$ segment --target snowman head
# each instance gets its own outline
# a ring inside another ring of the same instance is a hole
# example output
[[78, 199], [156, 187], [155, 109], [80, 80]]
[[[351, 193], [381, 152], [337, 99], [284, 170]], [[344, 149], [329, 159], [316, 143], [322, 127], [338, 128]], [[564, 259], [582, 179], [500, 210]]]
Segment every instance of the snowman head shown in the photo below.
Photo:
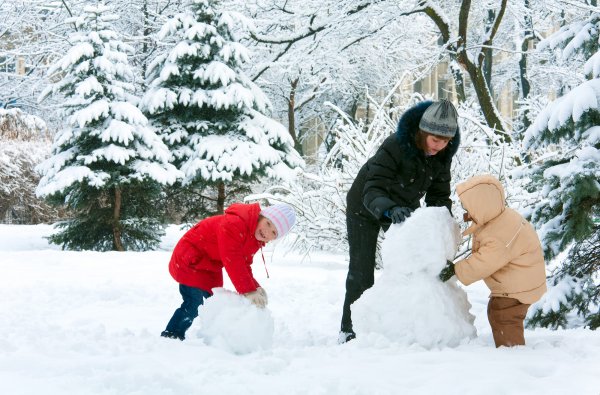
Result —
[[417, 210], [405, 221], [400, 224], [392, 225], [386, 233], [381, 252], [384, 266], [386, 272], [408, 275], [425, 272], [429, 275], [437, 276], [448, 260], [454, 259], [461, 239], [460, 228], [458, 224], [453, 218], [445, 207], [425, 207]]

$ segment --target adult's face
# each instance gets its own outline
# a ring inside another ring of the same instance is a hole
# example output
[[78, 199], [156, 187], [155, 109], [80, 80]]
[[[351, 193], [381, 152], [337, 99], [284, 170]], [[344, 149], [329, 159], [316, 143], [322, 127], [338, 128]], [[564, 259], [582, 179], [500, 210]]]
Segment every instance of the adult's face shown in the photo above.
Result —
[[435, 135], [428, 134], [425, 140], [425, 150], [428, 155], [435, 155], [442, 150], [447, 146], [450, 140], [446, 138]]

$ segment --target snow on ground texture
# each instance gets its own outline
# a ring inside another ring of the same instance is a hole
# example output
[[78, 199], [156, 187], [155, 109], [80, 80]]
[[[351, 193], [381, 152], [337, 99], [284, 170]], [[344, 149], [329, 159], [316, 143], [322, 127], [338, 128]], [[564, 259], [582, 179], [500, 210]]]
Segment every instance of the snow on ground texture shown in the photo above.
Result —
[[372, 288], [368, 290], [351, 306], [354, 328], [358, 336], [376, 344], [387, 341], [400, 343], [407, 346], [417, 344], [427, 348], [459, 345], [464, 340], [475, 336], [474, 318], [469, 312], [470, 306], [465, 292], [457, 286], [455, 277], [444, 284], [437, 276], [446, 264], [446, 260], [454, 259], [460, 239], [460, 228], [444, 206], [417, 209], [403, 224], [392, 225], [386, 233], [382, 248], [383, 272]]
[[347, 265], [345, 256], [316, 252], [302, 262], [303, 256], [286, 252], [281, 243], [267, 248], [265, 253], [270, 279], [266, 278], [260, 253], [253, 267], [254, 273], [269, 295], [269, 309], [275, 322], [271, 349], [240, 355], [207, 344], [201, 336], [201, 320], [195, 321], [184, 342], [158, 337], [181, 300], [177, 286], [168, 274], [167, 265], [171, 250], [183, 232], [175, 227], [169, 228], [159, 252], [67, 252], [48, 246], [42, 237], [52, 230], [47, 226], [2, 226], [0, 233], [0, 388], [3, 394], [87, 395], [242, 394], [272, 395], [321, 394], [368, 395], [422, 394], [501, 395], [559, 394], [596, 395], [600, 392], [600, 333], [587, 330], [526, 330], [527, 347], [495, 349], [486, 316], [488, 291], [481, 282], [466, 288], [479, 337], [456, 347], [430, 349], [388, 341], [383, 344], [374, 344], [360, 337], [347, 344], [337, 345]]

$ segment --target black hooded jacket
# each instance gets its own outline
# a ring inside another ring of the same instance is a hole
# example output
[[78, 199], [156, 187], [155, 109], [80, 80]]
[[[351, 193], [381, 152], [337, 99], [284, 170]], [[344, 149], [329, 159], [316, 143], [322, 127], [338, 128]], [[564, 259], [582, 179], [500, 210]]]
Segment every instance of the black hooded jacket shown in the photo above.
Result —
[[409, 207], [413, 211], [420, 206], [419, 200], [425, 195], [426, 206], [444, 206], [451, 210], [450, 189], [450, 171], [452, 158], [457, 151], [460, 143], [460, 134], [459, 129], [443, 151], [433, 156], [428, 156], [421, 150], [417, 148], [415, 138], [419, 128], [419, 123], [425, 111], [433, 102], [424, 101], [408, 109], [399, 120], [396, 133], [386, 139], [375, 154], [361, 168], [347, 195], [347, 215], [358, 215], [378, 222], [383, 225], [388, 225], [391, 221], [383, 215], [385, 211], [395, 206]]

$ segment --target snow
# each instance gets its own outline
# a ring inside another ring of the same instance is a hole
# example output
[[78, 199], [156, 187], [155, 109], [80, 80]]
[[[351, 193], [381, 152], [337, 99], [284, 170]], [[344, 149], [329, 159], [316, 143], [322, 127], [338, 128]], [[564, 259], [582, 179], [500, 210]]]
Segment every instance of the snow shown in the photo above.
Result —
[[[230, 394], [435, 394], [560, 394], [597, 395], [600, 388], [600, 332], [578, 329], [552, 331], [544, 329], [526, 330], [527, 347], [495, 349], [486, 315], [488, 289], [480, 282], [465, 288], [478, 336], [453, 347], [426, 348], [417, 344], [403, 344], [403, 338], [374, 344], [366, 335], [343, 345], [337, 344], [347, 265], [345, 255], [312, 252], [309, 258], [286, 249], [290, 241], [285, 239], [267, 247], [264, 252], [270, 278], [266, 278], [259, 253], [254, 265], [254, 274], [269, 294], [268, 310], [274, 323], [271, 347], [235, 354], [223, 344], [207, 344], [200, 317], [193, 324], [184, 342], [158, 337], [174, 310], [181, 302], [177, 286], [168, 273], [167, 266], [171, 250], [184, 231], [175, 226], [169, 227], [158, 252], [62, 252], [42, 239], [53, 231], [49, 225], [26, 226], [0, 225], [0, 309], [2, 316], [0, 323], [0, 381], [3, 392], [13, 395], [36, 394], [178, 394], [201, 393]], [[415, 249], [437, 251], [424, 237]], [[231, 331], [242, 328], [238, 320], [231, 319]], [[378, 272], [376, 281], [382, 280], [387, 273]], [[224, 287], [234, 289], [227, 281]]]
[[[551, 49], [555, 49], [568, 41], [568, 44], [559, 52], [562, 59], [566, 59], [572, 56], [574, 52], [581, 50], [581, 46], [591, 39], [590, 31], [594, 28], [593, 24], [588, 21], [575, 21], [562, 27], [556, 32], [541, 41], [537, 46], [538, 50]], [[589, 19], [595, 19], [593, 17]]]
[[[84, 179], [87, 179], [90, 185], [97, 186], [103, 186], [110, 178], [110, 174], [103, 172], [95, 172], [86, 166], [69, 166], [55, 173], [54, 179], [48, 182], [42, 179], [36, 191], [37, 196], [46, 196], [57, 192], [63, 190], [76, 182], [80, 182]], [[45, 168], [40, 165], [39, 169]]]
[[543, 174], [545, 178], [556, 177], [561, 178], [561, 185], [564, 189], [566, 183], [573, 183], [572, 179], [576, 179], [575, 175], [579, 175], [595, 171], [594, 164], [600, 163], [600, 150], [588, 146], [580, 149], [575, 152], [572, 159], [566, 163], [553, 166], [545, 170]]
[[574, 278], [567, 276], [549, 288], [547, 292], [538, 303], [541, 310], [545, 313], [552, 311], [559, 311], [561, 303], [562, 304], [568, 307], [567, 296], [570, 292], [581, 293], [581, 288], [577, 286], [577, 282]]
[[68, 69], [69, 67], [78, 63], [82, 58], [87, 57], [92, 57], [94, 54], [94, 50], [93, 46], [89, 43], [83, 42], [70, 48], [60, 62], [58, 62], [51, 66], [48, 72], [49, 75], [53, 74], [62, 70]]
[[540, 112], [533, 124], [527, 129], [524, 139], [526, 147], [531, 148], [535, 148], [539, 138], [539, 134], [543, 132], [546, 128], [551, 131], [563, 127], [568, 121], [578, 122], [586, 111], [597, 108], [600, 101], [600, 78], [584, 82], [563, 96], [557, 99]]
[[103, 117], [108, 117], [110, 112], [110, 105], [108, 101], [101, 99], [93, 102], [87, 107], [75, 112], [73, 115], [73, 120], [69, 122], [72, 125], [76, 125], [83, 128], [88, 124]]
[[582, 139], [583, 139], [589, 143], [590, 145], [594, 145], [600, 142], [600, 126], [592, 126], [584, 132], [582, 134]]
[[27, 133], [33, 135], [41, 135], [47, 132], [48, 128], [44, 120], [36, 116], [29, 114], [18, 108], [14, 108], [6, 109], [0, 108], [0, 127], [4, 127], [13, 123], [18, 123], [21, 128], [21, 133]]
[[207, 81], [212, 84], [216, 84], [219, 80], [221, 85], [226, 86], [230, 83], [236, 79], [236, 75], [235, 71], [222, 62], [217, 61], [213, 61], [206, 65], [204, 69], [200, 68], [194, 72], [194, 78], [200, 78], [203, 82]]
[[597, 52], [589, 58], [584, 65], [584, 66], [583, 70], [586, 75], [591, 75], [592, 78], [598, 78], [600, 75], [600, 52]]

